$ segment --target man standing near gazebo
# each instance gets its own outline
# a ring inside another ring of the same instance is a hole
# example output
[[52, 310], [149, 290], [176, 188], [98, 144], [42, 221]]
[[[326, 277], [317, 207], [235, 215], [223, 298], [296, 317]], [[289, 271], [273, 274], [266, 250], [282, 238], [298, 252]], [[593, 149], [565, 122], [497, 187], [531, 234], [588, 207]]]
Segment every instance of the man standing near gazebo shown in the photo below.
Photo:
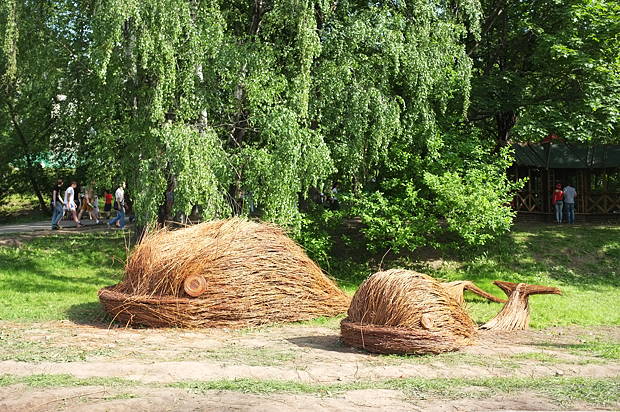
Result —
[[577, 194], [576, 190], [568, 184], [564, 189], [564, 207], [566, 211], [567, 215], [567, 222], [570, 224], [574, 223], [575, 220], [574, 205], [575, 198]]

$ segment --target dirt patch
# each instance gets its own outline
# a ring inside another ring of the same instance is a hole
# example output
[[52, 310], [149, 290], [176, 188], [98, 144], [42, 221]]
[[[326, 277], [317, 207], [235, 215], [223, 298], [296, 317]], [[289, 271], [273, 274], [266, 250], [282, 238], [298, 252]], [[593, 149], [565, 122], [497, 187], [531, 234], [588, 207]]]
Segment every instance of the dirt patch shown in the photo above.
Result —
[[[230, 391], [210, 391], [207, 396], [203, 394], [193, 394], [181, 389], [165, 388], [151, 389], [139, 388], [133, 389], [129, 392], [97, 387], [83, 387], [78, 389], [68, 388], [40, 391], [29, 391], [24, 388], [14, 388], [15, 399], [0, 404], [5, 412], [21, 412], [29, 410], [44, 412], [67, 410], [78, 412], [101, 412], [108, 411], [125, 412], [148, 411], [218, 411], [223, 412], [236, 411], [271, 412], [298, 411], [343, 411], [348, 412], [371, 411], [389, 411], [400, 412], [422, 411], [437, 412], [444, 411], [499, 410], [558, 410], [557, 405], [536, 397], [536, 393], [526, 392], [516, 395], [498, 395], [483, 399], [417, 399], [404, 397], [399, 391], [387, 390], [360, 390], [337, 394], [328, 394], [321, 396], [281, 394], [264, 395], [246, 394]], [[8, 391], [0, 389], [0, 397], [4, 398]], [[575, 406], [588, 407], [578, 402]]]
[[[230, 391], [211, 390], [194, 393], [187, 389], [159, 387], [181, 382], [231, 380], [281, 381], [332, 385], [377, 382], [407, 378], [525, 378], [572, 377], [614, 379], [620, 375], [620, 361], [601, 357], [585, 347], [592, 342], [620, 343], [620, 328], [554, 328], [537, 331], [501, 333], [481, 332], [475, 343], [461, 351], [437, 356], [409, 357], [378, 356], [343, 346], [339, 337], [338, 323], [334, 321], [326, 326], [292, 325], [237, 331], [215, 330], [141, 329], [109, 328], [105, 325], [79, 325], [69, 322], [53, 322], [42, 324], [0, 324], [0, 369], [2, 373], [17, 377], [66, 374], [79, 379], [118, 377], [136, 382], [128, 387], [31, 388], [16, 384], [0, 388], [0, 411], [53, 411], [58, 410], [89, 411], [108, 410], [123, 411], [152, 410], [299, 410], [415, 410], [562, 409], [547, 395], [536, 392], [482, 396], [472, 399], [467, 395], [429, 399], [423, 394], [406, 394], [400, 390], [375, 389], [347, 390], [338, 393], [257, 395]], [[592, 407], [573, 402], [570, 407]]]
[[31, 234], [27, 234], [12, 235], [14, 234], [0, 236], [0, 246], [4, 246], [17, 247], [27, 243], [36, 238], [47, 236], [51, 233], [47, 231], [38, 231]]

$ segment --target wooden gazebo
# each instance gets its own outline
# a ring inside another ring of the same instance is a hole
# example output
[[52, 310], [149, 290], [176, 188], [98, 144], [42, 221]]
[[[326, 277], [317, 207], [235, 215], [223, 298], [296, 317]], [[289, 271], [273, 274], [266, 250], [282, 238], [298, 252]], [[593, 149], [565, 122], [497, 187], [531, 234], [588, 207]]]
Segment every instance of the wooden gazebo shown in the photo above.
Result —
[[538, 143], [510, 144], [514, 151], [514, 162], [507, 172], [511, 178], [517, 181], [527, 178], [525, 185], [515, 196], [513, 206], [518, 213], [518, 219], [551, 221], [554, 214], [551, 195], [558, 182], [564, 187], [569, 184], [575, 188], [578, 194], [575, 200], [575, 212], [583, 220], [611, 219], [620, 220], [620, 145], [591, 146], [570, 144], [557, 140], [552, 142]]

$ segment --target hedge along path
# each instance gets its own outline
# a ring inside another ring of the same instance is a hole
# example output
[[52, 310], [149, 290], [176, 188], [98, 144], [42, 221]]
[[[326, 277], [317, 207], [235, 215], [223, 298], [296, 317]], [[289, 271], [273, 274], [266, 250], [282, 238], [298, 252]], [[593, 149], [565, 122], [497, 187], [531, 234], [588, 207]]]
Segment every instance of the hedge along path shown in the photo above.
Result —
[[182, 327], [186, 328], [215, 327], [240, 328], [276, 322], [288, 322], [306, 320], [322, 316], [335, 316], [346, 312], [351, 298], [323, 273], [319, 267], [277, 226], [235, 218], [204, 223], [178, 230], [160, 229], [147, 234], [129, 257], [123, 282], [99, 291], [100, 301], [110, 316], [122, 323], [155, 327]]

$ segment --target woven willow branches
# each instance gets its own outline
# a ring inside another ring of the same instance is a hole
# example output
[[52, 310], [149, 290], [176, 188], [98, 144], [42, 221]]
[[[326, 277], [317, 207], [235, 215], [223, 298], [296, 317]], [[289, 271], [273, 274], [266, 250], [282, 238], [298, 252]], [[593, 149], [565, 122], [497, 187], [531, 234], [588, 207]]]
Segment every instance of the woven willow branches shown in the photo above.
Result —
[[341, 323], [341, 336], [346, 344], [373, 352], [381, 353], [412, 354], [439, 353], [456, 350], [468, 344], [475, 333], [472, 320], [455, 299], [451, 297], [440, 283], [431, 277], [408, 270], [394, 269], [389, 271], [376, 273], [362, 284], [354, 296], [346, 318]]
[[268, 323], [298, 321], [323, 316], [333, 316], [346, 312], [351, 298], [338, 288], [303, 251], [277, 227], [238, 219], [230, 219], [203, 223], [176, 231], [162, 230], [149, 233], [134, 250], [127, 263], [125, 277], [121, 283], [99, 290], [100, 301], [110, 316], [122, 323], [155, 327], [171, 326], [188, 328], [203, 327], [244, 327]]

